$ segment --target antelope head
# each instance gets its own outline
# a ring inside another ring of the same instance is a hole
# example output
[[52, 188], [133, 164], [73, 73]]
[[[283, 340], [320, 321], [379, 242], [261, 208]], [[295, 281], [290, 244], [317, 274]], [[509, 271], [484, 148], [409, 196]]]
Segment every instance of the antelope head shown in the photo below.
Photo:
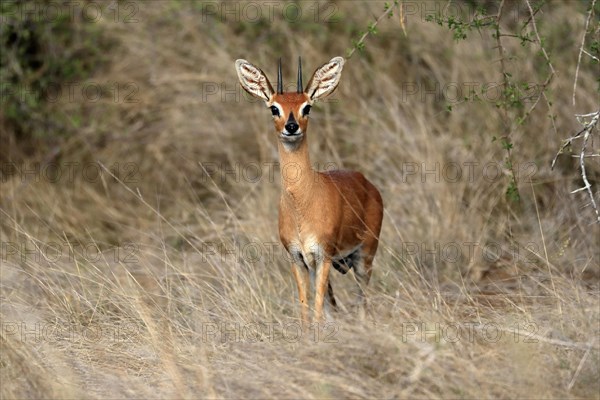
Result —
[[275, 129], [279, 139], [287, 151], [295, 151], [304, 140], [306, 132], [310, 110], [314, 102], [327, 96], [335, 90], [339, 82], [345, 60], [341, 57], [334, 57], [328, 62], [316, 69], [306, 87], [303, 90], [301, 59], [298, 60], [298, 75], [296, 92], [284, 92], [280, 58], [278, 68], [277, 91], [274, 91], [265, 73], [259, 68], [244, 59], [238, 59], [235, 64], [240, 84], [251, 95], [263, 100], [272, 113]]

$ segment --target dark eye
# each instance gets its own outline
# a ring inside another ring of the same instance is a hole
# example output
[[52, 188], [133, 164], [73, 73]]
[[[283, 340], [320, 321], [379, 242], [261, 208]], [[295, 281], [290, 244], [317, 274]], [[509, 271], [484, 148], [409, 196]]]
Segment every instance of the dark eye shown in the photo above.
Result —
[[274, 105], [270, 107], [271, 111], [273, 116], [280, 116], [279, 109], [275, 106]]
[[307, 105], [303, 108], [302, 113], [305, 116], [309, 115], [311, 107], [311, 105]]

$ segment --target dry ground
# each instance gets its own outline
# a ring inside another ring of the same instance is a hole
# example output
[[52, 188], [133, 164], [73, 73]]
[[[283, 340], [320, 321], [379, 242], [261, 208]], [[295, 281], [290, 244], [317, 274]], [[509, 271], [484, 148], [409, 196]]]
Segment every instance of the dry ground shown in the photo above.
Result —
[[[457, 86], [468, 97], [467, 85], [501, 82], [498, 54], [489, 31], [471, 33], [466, 41], [455, 42], [447, 29], [425, 21], [418, 14], [408, 16], [404, 35], [397, 16], [380, 24], [377, 36], [368, 39], [364, 55], [355, 54], [348, 62], [334, 97], [312, 109], [309, 135], [314, 163], [361, 170], [382, 191], [386, 209], [380, 247], [369, 292], [371, 309], [366, 321], [355, 320], [351, 305], [352, 277], [333, 273], [333, 284], [344, 307], [332, 324], [299, 335], [295, 285], [277, 236], [278, 169], [276, 147], [268, 110], [243, 96], [235, 79], [234, 60], [243, 56], [274, 76], [277, 56], [283, 55], [285, 81], [295, 86], [295, 56], [303, 55], [306, 81], [314, 68], [336, 55], [344, 55], [352, 40], [384, 7], [378, 2], [320, 2], [319, 15], [313, 2], [302, 3], [303, 20], [295, 23], [277, 11], [256, 22], [249, 10], [232, 2], [230, 14], [218, 2], [154, 1], [152, 5], [137, 3], [134, 24], [104, 17], [96, 22], [115, 43], [89, 82], [116, 82], [125, 95], [93, 102], [77, 89], [74, 99], [62, 96], [54, 112], [81, 119], [77, 135], [62, 139], [50, 155], [23, 156], [15, 139], [2, 144], [5, 160], [34, 168], [31, 174], [3, 175], [0, 205], [2, 242], [0, 376], [4, 398], [599, 398], [599, 228], [583, 194], [569, 194], [581, 184], [576, 161], [564, 155], [554, 172], [548, 167], [562, 140], [580, 128], [573, 114], [598, 110], [597, 67], [585, 60], [581, 67], [575, 108], [570, 97], [586, 10], [576, 2], [550, 2], [537, 19], [558, 72], [549, 89], [553, 110], [542, 101], [523, 125], [512, 127], [513, 156], [519, 175], [520, 203], [510, 202], [504, 195], [509, 181], [502, 146], [491, 138], [507, 133], [493, 93], [483, 100], [452, 101]], [[545, 71], [538, 49], [505, 37], [508, 69], [522, 81], [539, 82]], [[502, 26], [508, 30], [526, 19], [525, 6], [512, 4]], [[598, 193], [600, 162], [590, 158], [589, 173]], [[416, 2], [419, 11], [437, 3]], [[329, 10], [336, 10], [337, 20], [329, 20]], [[548, 112], [556, 114], [554, 131]], [[49, 165], [63, 172], [57, 179]]]

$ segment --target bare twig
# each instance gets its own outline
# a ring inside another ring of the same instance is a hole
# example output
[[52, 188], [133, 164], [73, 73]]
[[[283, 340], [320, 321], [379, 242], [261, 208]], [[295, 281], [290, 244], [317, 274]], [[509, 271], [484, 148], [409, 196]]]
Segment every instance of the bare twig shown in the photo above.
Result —
[[[537, 40], [540, 46], [543, 55], [550, 69], [550, 73], [542, 84], [540, 88], [541, 96], [538, 97], [533, 104], [526, 113], [523, 118], [524, 121], [537, 106], [541, 97], [543, 96], [550, 113], [552, 109], [552, 104], [546, 96], [545, 91], [551, 82], [556, 72], [539, 34], [536, 23], [535, 16], [538, 10], [534, 11], [532, 8], [529, 0], [525, 0], [530, 14], [530, 19], [528, 20], [531, 24]], [[552, 121], [552, 125], [555, 132], [557, 132], [557, 130], [553, 119]]]
[[372, 31], [380, 22], [384, 18], [390, 14], [393, 10], [396, 4], [395, 2], [389, 6], [377, 19], [373, 24], [369, 26], [369, 29], [365, 32], [363, 34], [355, 44], [353, 48], [348, 53], [346, 59], [350, 59], [357, 49], [361, 47], [364, 42], [366, 38]]
[[541, 7], [537, 9], [532, 13], [530, 11], [530, 14], [526, 21], [522, 24], [520, 31], [523, 32], [524, 29], [528, 26], [531, 21], [539, 11], [540, 11]]
[[401, 27], [405, 37], [407, 36], [406, 25], [406, 20], [407, 18], [405, 12], [405, 8], [404, 3], [401, 3], [399, 6], [399, 18]]
[[576, 92], [578, 77], [581, 61], [582, 55], [584, 52], [591, 57], [597, 61], [599, 60], [584, 50], [585, 41], [587, 34], [589, 25], [593, 12], [596, 0], [592, 0], [588, 14], [580, 47], [576, 69], [575, 74], [573, 89], [572, 102], [575, 107], [576, 101]]
[[[496, 16], [496, 32], [495, 32], [497, 47], [500, 59], [499, 59], [501, 67], [501, 72], [503, 80], [503, 91], [505, 92], [509, 86], [508, 78], [506, 73], [505, 60], [505, 52], [501, 42], [500, 24], [500, 20], [502, 15], [504, 4], [504, 0], [502, 0], [499, 6], [497, 15]], [[505, 124], [507, 124], [508, 118], [507, 110], [503, 106], [503, 119]]]
[[553, 73], [550, 73], [542, 84], [539, 91], [540, 93], [532, 105], [525, 114], [522, 119], [522, 120], [526, 120], [531, 113], [537, 106], [541, 97], [543, 97], [546, 101], [548, 107], [551, 111], [551, 106], [545, 94], [545, 90], [546, 88], [550, 83], [554, 75]]
[[551, 75], [555, 75], [555, 71], [554, 68], [546, 51], [545, 47], [544, 47], [540, 36], [538, 31], [536, 22], [534, 16], [535, 14], [530, 4], [530, 0], [526, 0], [526, 3], [530, 13], [531, 17], [531, 23], [535, 34], [538, 41], [540, 45], [541, 50], [549, 66], [551, 71]]
[[585, 163], [585, 153], [587, 146], [588, 141], [592, 130], [597, 123], [600, 115], [600, 111], [595, 114], [592, 120], [587, 126], [584, 133], [583, 143], [581, 148], [580, 157], [580, 165], [581, 173], [585, 186], [578, 190], [571, 192], [574, 193], [583, 189], [587, 191], [591, 201], [591, 204], [596, 214], [596, 218], [598, 223], [600, 223], [600, 213], [597, 206], [593, 193], [591, 189], [591, 185], [587, 177]]
[[586, 50], [582, 50], [583, 52], [584, 53], [596, 61], [600, 61], [600, 59], [597, 57], [596, 57], [587, 51]]

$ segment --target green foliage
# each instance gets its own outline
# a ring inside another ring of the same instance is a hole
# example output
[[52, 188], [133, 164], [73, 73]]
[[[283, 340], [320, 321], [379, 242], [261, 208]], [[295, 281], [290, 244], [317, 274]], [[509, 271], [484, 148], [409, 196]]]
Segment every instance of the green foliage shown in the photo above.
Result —
[[518, 189], [516, 180], [513, 174], [510, 178], [510, 180], [505, 193], [508, 200], [512, 201], [513, 202], [519, 202], [521, 198]]
[[[525, 122], [538, 103], [539, 98], [544, 92], [554, 73], [549, 56], [546, 50], [549, 46], [544, 38], [537, 36], [535, 27], [536, 19], [543, 20], [540, 11], [545, 4], [545, 0], [530, 3], [531, 8], [525, 17], [513, 27], [509, 24], [507, 26], [501, 25], [502, 16], [511, 5], [507, 2], [492, 11], [488, 11], [485, 6], [470, 1], [472, 15], [445, 15], [441, 13], [426, 16], [426, 20], [447, 28], [452, 32], [455, 41], [465, 40], [472, 31], [477, 30], [481, 36], [487, 30], [496, 43], [500, 59], [499, 66], [502, 79], [502, 87], [500, 99], [495, 104], [499, 111], [507, 130], [499, 141], [501, 147], [506, 154], [505, 165], [509, 172], [506, 193], [506, 198], [511, 201], [519, 201], [518, 182], [513, 166], [513, 156], [514, 146], [510, 138]], [[506, 54], [502, 44], [502, 40], [518, 40], [522, 47], [533, 45], [539, 45], [538, 55], [542, 60], [537, 64], [541, 66], [539, 72], [540, 76], [547, 76], [537, 84], [519, 81], [508, 68], [509, 64], [504, 61], [515, 58], [510, 54]], [[525, 101], [530, 101], [534, 105], [526, 111]], [[548, 107], [551, 108], [551, 101], [545, 96]], [[495, 135], [491, 141], [496, 141]], [[448, 107], [449, 113], [453, 109]]]
[[[507, 188], [505, 193], [507, 200], [517, 203], [520, 199], [517, 177], [514, 168], [513, 154], [514, 146], [510, 136], [525, 123], [533, 109], [537, 106], [539, 98], [543, 95], [548, 107], [551, 108], [552, 104], [545, 91], [554, 74], [550, 56], [546, 49], [551, 47], [545, 38], [538, 35], [535, 25], [536, 18], [542, 20], [538, 13], [547, 2], [543, 0], [530, 4], [529, 14], [513, 27], [500, 27], [504, 6], [492, 11], [487, 9], [485, 4], [471, 2], [470, 15], [447, 15], [443, 12], [426, 15], [425, 20], [446, 28], [451, 32], [455, 41], [465, 40], [472, 31], [478, 31], [481, 37], [487, 30], [496, 43], [500, 58], [500, 72], [502, 77], [501, 96], [496, 105], [507, 129], [499, 142], [505, 154], [505, 166], [509, 171]], [[505, 53], [501, 40], [518, 40], [522, 47], [533, 45], [539, 46], [538, 57], [541, 58], [539, 74], [546, 78], [535, 84], [520, 81], [509, 71], [505, 60], [511, 60], [513, 56]], [[400, 9], [401, 5], [397, 0], [393, 4], [385, 2], [383, 13], [376, 21], [369, 23], [366, 30], [358, 32], [358, 38], [352, 41], [352, 47], [347, 50], [347, 58], [351, 57], [355, 51], [364, 52], [366, 36], [377, 34], [376, 26], [385, 17], [392, 17], [394, 8]], [[597, 53], [600, 46], [597, 41], [590, 44], [590, 52]], [[481, 100], [476, 93], [471, 93], [471, 98], [476, 101]], [[453, 106], [449, 104], [445, 107], [447, 112], [453, 112]], [[525, 104], [528, 100], [534, 105], [527, 110]], [[549, 118], [555, 118], [550, 111]]]
[[48, 139], [48, 126], [55, 133], [67, 134], [73, 128], [67, 117], [52, 112], [52, 103], [58, 100], [58, 93], [62, 93], [66, 83], [85, 79], [100, 61], [103, 48], [97, 21], [85, 21], [77, 9], [63, 8], [49, 1], [28, 0], [20, 2], [0, 2], [0, 13], [3, 23], [0, 29], [0, 77], [1, 105], [7, 122], [22, 141], [34, 137]]
[[446, 17], [439, 14], [431, 15], [433, 14], [428, 14], [425, 19], [428, 22], [434, 22], [441, 26], [446, 26], [451, 32], [452, 30], [454, 40], [458, 41], [466, 39], [470, 31], [474, 30], [479, 30], [485, 27], [494, 27], [494, 23], [493, 16], [488, 16], [484, 15], [484, 10], [480, 7], [476, 7], [473, 18], [470, 20], [465, 20], [459, 17], [452, 15]]
[[352, 47], [346, 50], [346, 58], [351, 58], [355, 51], [357, 51], [360, 53], [364, 52], [365, 46], [365, 40], [368, 35], [377, 35], [377, 31], [376, 27], [379, 22], [385, 17], [390, 18], [393, 16], [393, 12], [394, 8], [400, 6], [399, 0], [394, 0], [393, 4], [386, 2], [384, 5], [384, 12], [380, 15], [378, 19], [368, 24], [366, 31], [358, 31], [358, 39], [352, 40]]
[[[596, 41], [592, 41], [590, 45], [590, 53], [596, 57], [597, 58], [599, 58], [600, 54], [600, 41], [598, 40], [594, 40]], [[597, 60], [593, 60], [597, 63], [599, 62]]]

